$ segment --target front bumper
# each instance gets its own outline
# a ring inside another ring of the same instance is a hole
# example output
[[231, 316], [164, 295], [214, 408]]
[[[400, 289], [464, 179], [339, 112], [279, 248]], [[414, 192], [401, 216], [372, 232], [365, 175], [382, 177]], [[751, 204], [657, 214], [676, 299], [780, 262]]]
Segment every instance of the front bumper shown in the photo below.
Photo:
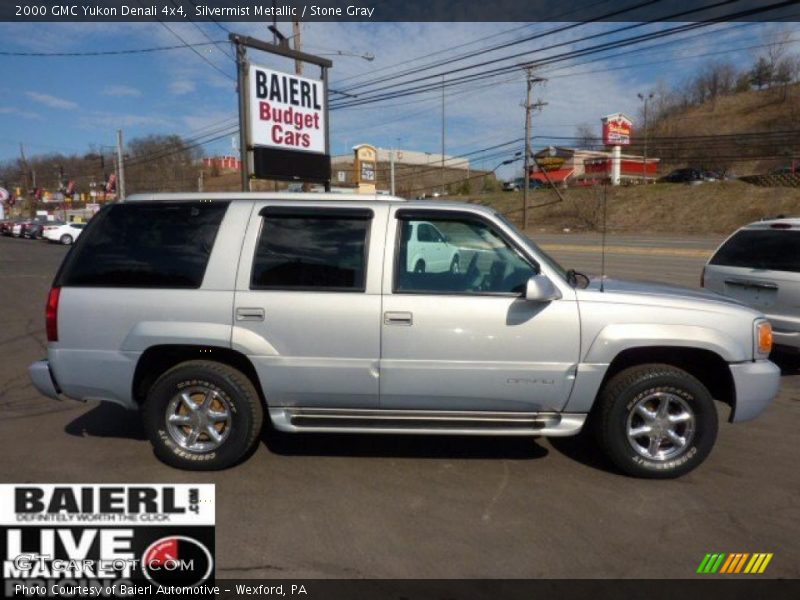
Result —
[[60, 391], [53, 377], [47, 360], [43, 359], [32, 363], [28, 368], [28, 372], [33, 384], [40, 393], [53, 399], [61, 400]]
[[777, 365], [767, 360], [760, 360], [752, 362], [733, 364], [729, 365], [734, 382], [736, 402], [731, 422], [742, 422], [756, 418], [772, 401], [778, 394], [780, 383], [780, 370]]

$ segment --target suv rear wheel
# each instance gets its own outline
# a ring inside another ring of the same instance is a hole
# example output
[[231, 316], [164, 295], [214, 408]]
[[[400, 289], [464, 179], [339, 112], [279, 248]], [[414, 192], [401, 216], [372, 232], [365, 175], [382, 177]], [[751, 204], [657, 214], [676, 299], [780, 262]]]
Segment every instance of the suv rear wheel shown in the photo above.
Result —
[[596, 424], [599, 441], [605, 452], [618, 468], [630, 475], [648, 478], [674, 478], [691, 471], [704, 461], [710, 452], [716, 440], [718, 425], [716, 409], [711, 395], [702, 383], [686, 371], [664, 364], [648, 364], [625, 369], [613, 377], [602, 390]]
[[254, 447], [262, 428], [263, 410], [260, 398], [251, 381], [239, 371], [227, 365], [210, 361], [190, 361], [177, 365], [162, 375], [148, 391], [143, 413], [145, 429], [159, 459], [172, 466], [192, 470], [214, 470], [227, 468], [237, 463]]

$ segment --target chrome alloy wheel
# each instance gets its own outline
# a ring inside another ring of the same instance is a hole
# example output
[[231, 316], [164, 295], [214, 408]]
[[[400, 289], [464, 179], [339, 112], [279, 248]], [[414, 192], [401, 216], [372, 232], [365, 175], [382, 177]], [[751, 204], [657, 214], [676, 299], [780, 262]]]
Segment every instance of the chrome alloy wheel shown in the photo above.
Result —
[[664, 392], [653, 392], [640, 399], [629, 412], [626, 429], [628, 442], [639, 455], [651, 460], [664, 461], [677, 457], [689, 446], [695, 433], [696, 423], [695, 415], [686, 401], [676, 394]]
[[188, 452], [204, 453], [216, 450], [229, 436], [232, 423], [230, 405], [220, 392], [205, 386], [193, 386], [182, 389], [170, 401], [166, 410], [166, 421], [168, 433], [174, 442]]

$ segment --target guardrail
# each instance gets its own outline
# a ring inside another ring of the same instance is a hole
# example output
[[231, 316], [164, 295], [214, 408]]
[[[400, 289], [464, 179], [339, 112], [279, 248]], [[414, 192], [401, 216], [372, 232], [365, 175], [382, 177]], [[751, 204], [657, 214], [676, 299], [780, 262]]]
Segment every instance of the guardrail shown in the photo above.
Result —
[[763, 187], [789, 187], [800, 188], [800, 173], [782, 173], [780, 174], [754, 175], [740, 177], [740, 180], [755, 185]]

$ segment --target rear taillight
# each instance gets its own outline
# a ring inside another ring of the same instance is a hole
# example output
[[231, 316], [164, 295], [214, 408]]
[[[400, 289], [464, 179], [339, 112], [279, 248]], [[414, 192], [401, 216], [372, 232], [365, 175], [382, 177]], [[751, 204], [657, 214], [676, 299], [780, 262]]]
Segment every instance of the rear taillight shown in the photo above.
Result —
[[48, 342], [58, 342], [58, 308], [60, 293], [60, 288], [54, 287], [50, 289], [46, 307], [46, 333]]
[[705, 266], [704, 266], [701, 272], [701, 276], [700, 285], [701, 288], [704, 287], [705, 273], [706, 269]]

